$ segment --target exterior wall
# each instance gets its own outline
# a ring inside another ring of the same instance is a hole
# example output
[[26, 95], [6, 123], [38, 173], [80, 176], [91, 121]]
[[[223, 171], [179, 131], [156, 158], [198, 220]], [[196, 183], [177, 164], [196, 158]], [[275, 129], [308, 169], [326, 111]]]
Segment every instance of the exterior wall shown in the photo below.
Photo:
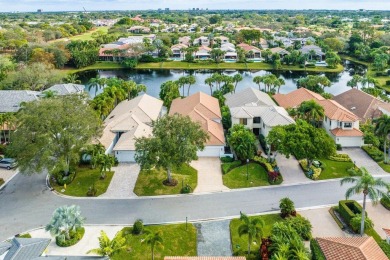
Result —
[[115, 151], [114, 154], [118, 161], [119, 162], [121, 163], [126, 162], [135, 162], [134, 155], [135, 155], [135, 151]]
[[360, 147], [364, 144], [363, 141], [363, 137], [335, 137], [333, 136], [336, 143], [336, 144], [340, 144], [343, 147]]
[[205, 146], [205, 149], [202, 151], [198, 151], [197, 153], [198, 157], [219, 157], [223, 155], [224, 153], [224, 146]]
[[[260, 133], [266, 137], [267, 137], [268, 133], [272, 130], [272, 127], [268, 126], [263, 123], [262, 119], [261, 119], [260, 123], [253, 123], [253, 118], [247, 118], [247, 124], [245, 125], [248, 129], [253, 130], [254, 128], [258, 128], [260, 129]], [[240, 124], [240, 120], [241, 119], [232, 117], [232, 125], [239, 124]]]

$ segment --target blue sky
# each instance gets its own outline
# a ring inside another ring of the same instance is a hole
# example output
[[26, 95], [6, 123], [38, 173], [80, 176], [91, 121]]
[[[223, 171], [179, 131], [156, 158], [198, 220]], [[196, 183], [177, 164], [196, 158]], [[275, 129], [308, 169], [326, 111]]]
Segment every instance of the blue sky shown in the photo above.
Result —
[[12, 1], [8, 0], [0, 0], [0, 11], [35, 11], [39, 8], [45, 11], [81, 11], [84, 6], [88, 10], [139, 10], [164, 8], [168, 7], [172, 9], [186, 9], [195, 7], [214, 9], [350, 9], [354, 10], [358, 9], [385, 10], [390, 10], [390, 0], [194, 0], [103, 0], [16, 0]]

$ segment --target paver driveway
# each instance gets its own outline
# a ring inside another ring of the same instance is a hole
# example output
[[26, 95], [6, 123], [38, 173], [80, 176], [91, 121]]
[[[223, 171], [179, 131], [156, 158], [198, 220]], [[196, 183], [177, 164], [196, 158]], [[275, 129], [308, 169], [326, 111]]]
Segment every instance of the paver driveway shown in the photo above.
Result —
[[219, 191], [230, 190], [225, 186], [223, 184], [221, 167], [221, 163], [219, 158], [209, 157], [203, 157], [195, 161], [191, 162], [191, 166], [195, 168], [198, 172], [198, 184], [193, 193], [215, 192]]
[[313, 182], [313, 181], [307, 178], [299, 165], [299, 164], [295, 157], [291, 156], [288, 158], [281, 154], [278, 154], [276, 158], [277, 163], [281, 173], [283, 177], [283, 184], [291, 184], [304, 183]]
[[140, 169], [139, 165], [134, 163], [122, 163], [117, 166], [111, 169], [115, 172], [106, 193], [103, 194], [99, 197], [110, 198], [126, 198], [137, 197], [137, 195], [133, 192], [135, 185]]
[[360, 148], [343, 148], [343, 150], [339, 153], [343, 153], [348, 154], [358, 167], [364, 167], [373, 175], [388, 175], [388, 173], [383, 170], [365, 151]]

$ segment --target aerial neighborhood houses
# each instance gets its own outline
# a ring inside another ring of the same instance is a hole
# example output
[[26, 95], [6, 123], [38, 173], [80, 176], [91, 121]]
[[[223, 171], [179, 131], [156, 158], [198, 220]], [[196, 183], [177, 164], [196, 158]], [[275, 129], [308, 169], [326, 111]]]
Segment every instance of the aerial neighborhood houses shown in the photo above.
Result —
[[286, 125], [295, 123], [293, 119], [288, 114], [286, 110], [282, 107], [277, 106], [267, 93], [252, 88], [247, 88], [237, 93], [225, 95], [226, 99], [225, 104], [229, 107], [232, 119], [232, 124], [240, 124], [244, 125], [252, 131], [257, 136], [261, 134], [266, 137], [273, 127], [279, 125]]
[[363, 145], [363, 132], [359, 130], [359, 117], [337, 102], [337, 101], [324, 98], [320, 95], [304, 88], [300, 88], [287, 94], [277, 94], [273, 96], [274, 100], [281, 106], [287, 109], [290, 108], [296, 108], [304, 101], [314, 100], [324, 108], [325, 115], [322, 124], [323, 127], [330, 136], [334, 139], [335, 143], [340, 145], [343, 147], [359, 147]]

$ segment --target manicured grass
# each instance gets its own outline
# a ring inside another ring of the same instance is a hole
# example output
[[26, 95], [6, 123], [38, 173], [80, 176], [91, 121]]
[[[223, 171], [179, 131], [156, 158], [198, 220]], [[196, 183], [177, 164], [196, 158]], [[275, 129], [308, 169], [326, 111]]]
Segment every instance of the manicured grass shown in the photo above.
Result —
[[[108, 30], [108, 27], [99, 27], [91, 30], [82, 34], [73, 36], [68, 38], [65, 38], [67, 39], [76, 41], [77, 40], [85, 41], [89, 40], [93, 40], [92, 35], [94, 32], [102, 32], [103, 34], [107, 34]], [[60, 38], [62, 39], [58, 39], [51, 42], [53, 42], [65, 40], [64, 38]]]
[[110, 183], [113, 176], [114, 172], [108, 172], [105, 179], [103, 180], [100, 179], [100, 173], [99, 169], [92, 169], [85, 167], [80, 167], [76, 169], [76, 176], [74, 180], [68, 185], [66, 187], [65, 192], [60, 192], [65, 188], [62, 186], [58, 186], [55, 182], [50, 181], [51, 186], [58, 192], [69, 196], [86, 197], [89, 187], [92, 187], [94, 183], [97, 190], [96, 197], [104, 193], [105, 193]]
[[[247, 256], [248, 240], [247, 234], [241, 237], [238, 234], [238, 228], [243, 222], [238, 219], [233, 219], [230, 223], [230, 229], [232, 248], [233, 252], [239, 252], [239, 255]], [[279, 214], [268, 214], [266, 215], [256, 216], [250, 217], [250, 219], [257, 218], [262, 219], [265, 225], [262, 229], [262, 237], [267, 237], [271, 235], [271, 230], [274, 223], [284, 221]], [[258, 252], [261, 242], [260, 240], [259, 243], [253, 244], [251, 246], [251, 252]]]
[[322, 163], [322, 167], [324, 168], [321, 173], [319, 179], [320, 180], [332, 179], [337, 178], [349, 177], [351, 175], [346, 171], [349, 169], [353, 167], [355, 165], [351, 162], [342, 162], [334, 161], [327, 159], [320, 159], [319, 161], [323, 162]]
[[386, 164], [382, 161], [377, 163], [379, 164], [378, 165], [385, 171], [389, 173], [390, 173], [390, 164]]
[[119, 63], [106, 61], [100, 61], [94, 64], [83, 68], [77, 69], [65, 69], [64, 71], [68, 73], [75, 73], [83, 71], [94, 70], [98, 70], [103, 69], [101, 70], [107, 69], [105, 70], [119, 69], [123, 69], [127, 67], [125, 67]]
[[248, 163], [248, 170], [249, 180], [247, 180], [247, 165], [245, 165], [235, 168], [229, 172], [223, 175], [223, 184], [229, 188], [233, 189], [242, 188], [252, 187], [265, 186], [269, 185], [267, 172], [262, 166], [256, 163]]
[[192, 167], [188, 165], [184, 164], [178, 169], [172, 169], [172, 178], [177, 180], [178, 184], [175, 186], [164, 186], [163, 181], [167, 179], [167, 175], [166, 171], [162, 169], [144, 170], [140, 172], [133, 192], [139, 196], [171, 195], [174, 194], [180, 194], [181, 189], [183, 185], [189, 184], [193, 191], [197, 185], [197, 171]]
[[[179, 224], [177, 225], [169, 225], [147, 226], [146, 229], [154, 233], [158, 231], [162, 231], [161, 235], [163, 240], [163, 246], [155, 246], [155, 260], [162, 260], [166, 256], [197, 256], [196, 247], [197, 243], [196, 234], [196, 228], [191, 224], [189, 223], [186, 231], [186, 224]], [[131, 232], [132, 228], [124, 228], [121, 232], [124, 234], [129, 250], [125, 251], [125, 250], [119, 252], [110, 258], [114, 260], [127, 259], [151, 259], [151, 250], [150, 245], [140, 242], [145, 238], [146, 234], [136, 235], [132, 235]]]

